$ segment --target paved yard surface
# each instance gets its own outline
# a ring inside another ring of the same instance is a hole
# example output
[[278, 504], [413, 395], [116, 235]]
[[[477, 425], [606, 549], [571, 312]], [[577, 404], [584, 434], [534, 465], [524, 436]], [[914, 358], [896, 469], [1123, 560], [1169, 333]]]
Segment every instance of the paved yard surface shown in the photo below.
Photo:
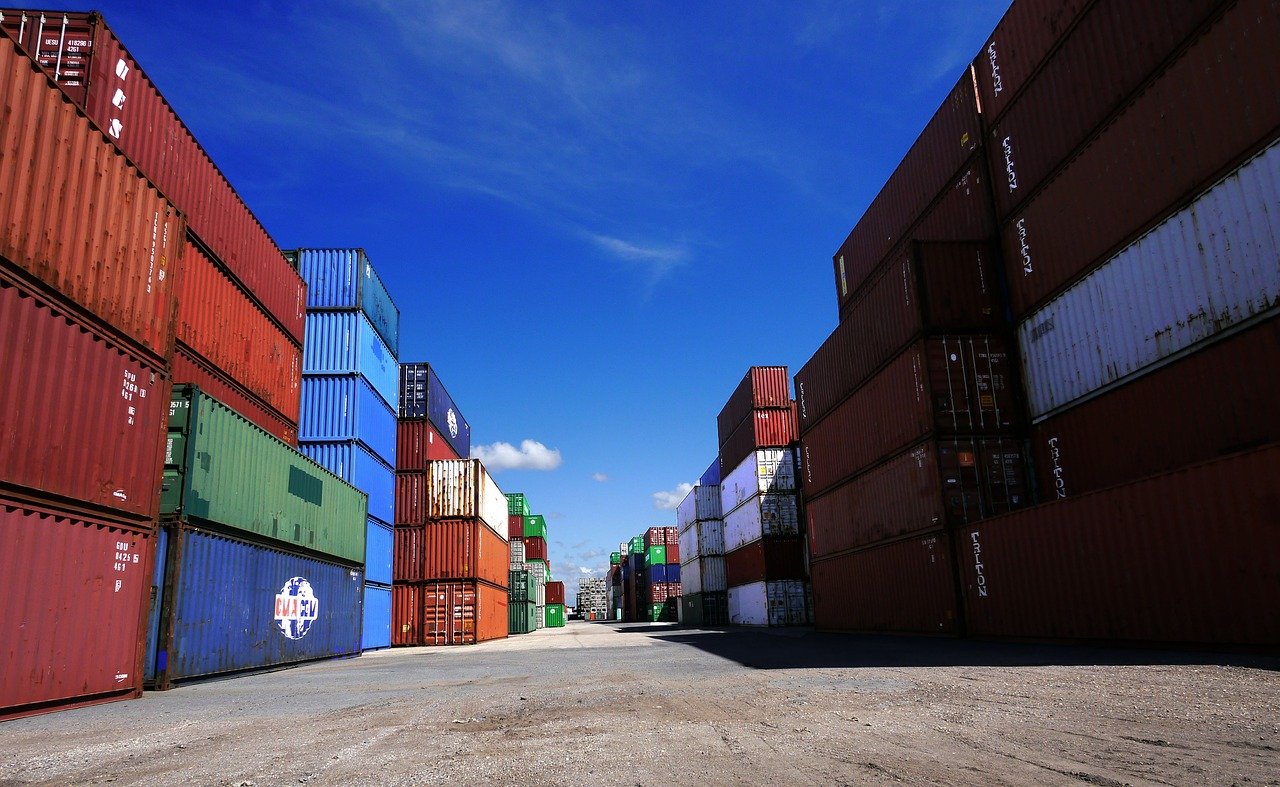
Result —
[[1280, 658], [821, 634], [805, 631], [688, 630], [666, 625], [575, 623], [566, 627], [467, 648], [395, 650], [257, 675], [195, 684], [134, 700], [0, 724], [0, 785], [37, 783], [265, 785], [430, 784], [593, 784], [657, 785], [780, 784], [1280, 784]]

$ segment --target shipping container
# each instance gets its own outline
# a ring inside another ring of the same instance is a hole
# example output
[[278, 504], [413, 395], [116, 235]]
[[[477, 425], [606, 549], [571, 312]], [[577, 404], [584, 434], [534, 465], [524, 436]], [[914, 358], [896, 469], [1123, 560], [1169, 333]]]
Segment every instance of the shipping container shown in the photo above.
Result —
[[726, 582], [730, 589], [763, 581], [788, 580], [803, 580], [808, 577], [804, 557], [804, 543], [801, 536], [779, 536], [757, 539], [745, 545], [728, 550], [724, 559]]
[[508, 542], [510, 558], [510, 562], [513, 566], [518, 564], [522, 564], [526, 562], [526, 555], [524, 542], [522, 537], [511, 537]]
[[723, 520], [724, 543], [726, 553], [762, 538], [796, 536], [800, 533], [798, 503], [795, 493], [767, 493], [754, 496], [728, 513]]
[[548, 605], [565, 605], [565, 590], [563, 582], [546, 582], [546, 597]]
[[[669, 556], [669, 561], [666, 565], [666, 582], [670, 585], [679, 585], [681, 582], [681, 563], [671, 561]], [[676, 547], [668, 545], [668, 553], [670, 556], [670, 551]], [[679, 593], [679, 590], [670, 591], [673, 595]]]
[[396, 582], [410, 582], [459, 579], [479, 579], [497, 587], [507, 587], [510, 567], [508, 544], [489, 528], [475, 518], [440, 520], [421, 526], [399, 526], [395, 528], [393, 573]]
[[189, 518], [215, 523], [356, 564], [364, 562], [367, 513], [367, 495], [256, 426], [237, 413], [193, 386], [175, 386], [172, 396], [161, 499], [162, 516]]
[[391, 604], [392, 592], [390, 587], [366, 583], [363, 592], [363, 624], [360, 648], [364, 651], [387, 648], [391, 646]]
[[703, 520], [695, 523], [682, 533], [679, 545], [682, 563], [687, 563], [698, 557], [723, 555], [725, 550], [723, 520]]
[[681, 563], [679, 545], [678, 540], [669, 543], [665, 545], [665, 557], [667, 565], [673, 565], [677, 566]]
[[1091, 268], [1116, 253], [1280, 135], [1280, 74], [1274, 42], [1280, 35], [1280, 5], [1274, 0], [1242, 0], [1229, 6], [1223, 15], [1073, 157], [1070, 162], [1005, 224], [1002, 233], [1014, 316], [1022, 317]]
[[525, 602], [536, 603], [538, 581], [533, 572], [526, 569], [513, 569], [508, 572], [509, 599], [514, 602]]
[[1019, 441], [996, 438], [932, 438], [915, 445], [890, 460], [838, 486], [817, 499], [805, 499], [806, 528], [812, 557], [819, 558], [917, 533], [924, 533], [950, 526], [961, 526], [1023, 507], [1032, 503], [1026, 477], [1027, 461]]
[[0, 498], [0, 576], [5, 577], [5, 601], [0, 608], [0, 720], [86, 704], [137, 697], [142, 690], [141, 650], [152, 560], [152, 533], [101, 519], [73, 516], [48, 508]]
[[725, 443], [720, 446], [720, 459], [723, 467], [737, 467], [755, 451], [764, 448], [775, 448], [788, 446], [797, 439], [796, 408], [793, 406], [787, 409], [754, 410], [750, 416], [742, 422]]
[[363, 573], [360, 569], [202, 530], [185, 523], [171, 526], [164, 595], [158, 637], [147, 646], [156, 650], [156, 687], [163, 689], [183, 680], [360, 653], [361, 647]]
[[418, 646], [423, 644], [422, 615], [422, 606], [423, 584], [419, 583], [410, 584], [397, 582], [392, 585], [392, 646]]
[[399, 353], [400, 311], [393, 301], [388, 290], [373, 267], [364, 249], [356, 248], [302, 248], [289, 253], [307, 287], [307, 309], [312, 310], [337, 310], [358, 309], [366, 316], [378, 334], [396, 357]]
[[668, 567], [666, 563], [649, 564], [645, 569], [644, 576], [648, 584], [652, 587], [659, 585], [665, 585], [668, 580]]
[[302, 379], [301, 396], [302, 415], [299, 425], [299, 440], [307, 442], [357, 441], [392, 469], [398, 468], [397, 437], [398, 426], [395, 413], [374, 390], [366, 379], [358, 375], [307, 375]]
[[506, 493], [505, 496], [508, 502], [508, 511], [509, 515], [515, 515], [526, 516], [531, 513], [526, 496], [522, 493], [516, 492], [511, 493]]
[[942, 531], [930, 535], [916, 537], [810, 562], [815, 626], [824, 630], [879, 631], [958, 636], [962, 632], [954, 561], [948, 532]]
[[267, 406], [241, 385], [211, 365], [181, 343], [176, 343], [172, 364], [172, 378], [175, 385], [186, 384], [194, 385], [230, 407], [260, 428], [294, 448], [298, 443], [298, 425]]
[[727, 593], [722, 592], [704, 592], [691, 595], [687, 593], [683, 596], [682, 606], [683, 614], [681, 623], [688, 626], [699, 627], [728, 626]]
[[[297, 345], [302, 343], [306, 287], [272, 239], [148, 77], [97, 13], [19, 12], [6, 13], [3, 26], [32, 49], [34, 57], [58, 75], [60, 86], [186, 217], [190, 231], [262, 305]], [[168, 237], [171, 242], [182, 242], [182, 231], [171, 232]], [[74, 68], [60, 69], [59, 62], [67, 58]], [[55, 135], [38, 134], [34, 137], [53, 139]]]
[[790, 449], [764, 449], [755, 451], [738, 464], [723, 480], [721, 487], [721, 508], [723, 512], [729, 512], [761, 493], [774, 493], [793, 492], [797, 490], [794, 456]]
[[677, 544], [679, 529], [677, 526], [666, 526], [663, 528], [664, 534], [664, 543], [669, 544]]
[[1014, 2], [998, 24], [975, 61], [975, 70], [979, 102], [985, 116], [990, 119], [998, 118], [1032, 78], [1047, 58], [1068, 35], [1080, 14], [1095, 4], [1093, 0], [1064, 0], [1054, 3]]
[[948, 336], [925, 339], [900, 355], [803, 437], [803, 489], [807, 498], [814, 498], [928, 435], [995, 435], [1016, 426], [1014, 391], [1005, 343], [996, 336]]
[[460, 458], [468, 458], [470, 454], [470, 429], [469, 424], [440, 380], [433, 366], [427, 363], [404, 363], [399, 366], [399, 390], [400, 394], [399, 415], [400, 419], [429, 419]]
[[686, 495], [677, 508], [677, 521], [679, 529], [685, 529], [692, 526], [697, 521], [718, 519], [722, 518], [721, 495], [721, 489], [719, 485], [706, 486], [699, 483]]
[[461, 458], [428, 420], [397, 420], [396, 427], [395, 460], [397, 470], [421, 472], [425, 470], [428, 462], [439, 460], [456, 460]]
[[648, 548], [657, 545], [664, 545], [666, 542], [665, 527], [649, 527], [643, 535], [645, 548]]
[[1199, 343], [1277, 312], [1280, 302], [1280, 177], [1280, 141], [1276, 143], [1028, 317], [1017, 329], [1031, 416], [1037, 418], [1194, 349]]
[[534, 537], [546, 539], [548, 536], [547, 524], [544, 516], [531, 514], [524, 517], [524, 522], [523, 529], [525, 538]]
[[751, 366], [716, 418], [719, 444], [724, 444], [728, 438], [754, 410], [776, 408], [787, 409], [791, 403], [789, 374], [786, 366]]
[[371, 518], [367, 522], [366, 533], [365, 580], [369, 582], [385, 585], [393, 584], [393, 569], [394, 539], [392, 527]]
[[306, 338], [303, 355], [303, 371], [307, 374], [361, 374], [384, 401], [394, 410], [398, 407], [398, 364], [395, 355], [376, 332], [366, 316], [360, 312], [311, 312], [306, 315]]
[[145, 523], [153, 521], [158, 511], [158, 489], [163, 463], [163, 436], [166, 430], [170, 384], [162, 369], [119, 343], [102, 337], [49, 301], [0, 280], [0, 391], [0, 486], [8, 494], [36, 500], [55, 499], [65, 506], [111, 513]]
[[801, 580], [782, 580], [767, 582], [762, 581], [739, 587], [730, 587], [727, 592], [728, 617], [730, 625], [765, 626], [801, 626], [809, 624], [810, 620], [805, 583]]
[[530, 633], [536, 629], [536, 608], [534, 602], [519, 602], [509, 599], [508, 606], [508, 634], [513, 635]]
[[531, 560], [540, 560], [544, 561], [548, 560], [548, 547], [546, 539], [532, 536], [528, 536], [523, 539], [526, 559]]
[[988, 521], [957, 534], [969, 630], [979, 636], [1275, 646], [1280, 645], [1280, 608], [1274, 603], [1276, 586], [1280, 586], [1280, 551], [1274, 547], [1277, 530], [1276, 479], [1280, 477], [1280, 449], [1274, 445], [1133, 483], [1055, 502]]
[[680, 580], [683, 592], [686, 596], [691, 593], [720, 592], [728, 588], [724, 556], [722, 555], [699, 557], [686, 563], [681, 566]]
[[524, 538], [524, 521], [525, 517], [521, 515], [508, 515], [508, 538], [513, 544], [518, 540]]
[[393, 469], [359, 443], [352, 441], [339, 442], [300, 442], [299, 450], [302, 454], [367, 495], [368, 499], [368, 516], [384, 523], [392, 523], [394, 515], [395, 491], [395, 474]]
[[[458, 582], [434, 582], [411, 586], [416, 592], [412, 594], [404, 593], [405, 612], [412, 617], [401, 618], [402, 638], [411, 638], [416, 634], [416, 641], [395, 644], [428, 645], [456, 645], [471, 644], [506, 637], [509, 623], [506, 591], [482, 582], [462, 581]], [[419, 601], [417, 608], [410, 607], [413, 601], [410, 594]], [[396, 591], [405, 586], [396, 586]]]
[[699, 479], [699, 484], [707, 487], [720, 485], [721, 477], [721, 469], [718, 455]]
[[555, 628], [564, 627], [566, 623], [565, 605], [561, 604], [554, 604], [548, 603], [545, 608], [546, 628]]
[[644, 555], [645, 565], [647, 566], [666, 565], [666, 547], [663, 543], [662, 545], [655, 545], [647, 548]]
[[507, 537], [507, 501], [478, 459], [430, 462], [425, 473], [399, 472], [396, 479], [396, 524], [424, 524], [431, 520], [479, 518], [505, 541]]

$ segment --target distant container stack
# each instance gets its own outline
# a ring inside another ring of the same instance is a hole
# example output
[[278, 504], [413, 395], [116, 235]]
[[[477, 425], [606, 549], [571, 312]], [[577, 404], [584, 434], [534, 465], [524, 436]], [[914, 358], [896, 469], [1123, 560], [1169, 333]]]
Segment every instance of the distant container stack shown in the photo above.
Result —
[[677, 520], [682, 598], [679, 621], [690, 626], [721, 626], [729, 624], [723, 514], [721, 494], [720, 462], [718, 456], [677, 508]]
[[546, 607], [545, 612], [545, 624], [547, 628], [554, 628], [565, 627], [566, 621], [565, 588], [563, 581], [547, 581], [545, 588]]
[[627, 554], [621, 563], [620, 581], [623, 587], [622, 597], [623, 605], [622, 619], [630, 621], [673, 622], [678, 621], [681, 595], [678, 531], [675, 527], [649, 527], [645, 533], [630, 540], [626, 546]]
[[608, 582], [607, 578], [584, 578], [579, 580], [579, 587], [576, 595], [574, 609], [586, 621], [599, 621], [609, 619], [608, 588]]
[[[546, 586], [550, 578], [549, 565], [547, 559], [545, 518], [532, 513], [525, 493], [507, 493], [508, 528], [510, 545], [510, 570], [525, 572], [529, 578], [529, 602], [532, 606], [532, 631], [546, 626]], [[526, 542], [526, 533], [528, 538], [532, 543]]]

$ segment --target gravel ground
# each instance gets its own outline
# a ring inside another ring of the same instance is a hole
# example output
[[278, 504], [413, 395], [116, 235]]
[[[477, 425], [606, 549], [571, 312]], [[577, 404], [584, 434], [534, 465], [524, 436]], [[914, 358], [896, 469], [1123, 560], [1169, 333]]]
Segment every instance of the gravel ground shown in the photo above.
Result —
[[926, 784], [1280, 784], [1280, 658], [1097, 649], [788, 631], [692, 630], [663, 625], [578, 624], [460, 649], [400, 649], [269, 673], [195, 684], [133, 700], [0, 724], [0, 785], [69, 783], [254, 785], [443, 784], [857, 784], [895, 782]]

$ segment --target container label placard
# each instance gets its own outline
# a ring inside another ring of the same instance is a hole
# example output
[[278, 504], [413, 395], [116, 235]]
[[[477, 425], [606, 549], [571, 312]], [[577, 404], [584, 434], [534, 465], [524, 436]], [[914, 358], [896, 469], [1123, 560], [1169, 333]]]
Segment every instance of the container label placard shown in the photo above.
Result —
[[312, 587], [306, 579], [301, 577], [293, 577], [287, 581], [275, 598], [274, 619], [281, 633], [290, 640], [298, 640], [304, 637], [318, 617], [319, 600], [314, 594]]

